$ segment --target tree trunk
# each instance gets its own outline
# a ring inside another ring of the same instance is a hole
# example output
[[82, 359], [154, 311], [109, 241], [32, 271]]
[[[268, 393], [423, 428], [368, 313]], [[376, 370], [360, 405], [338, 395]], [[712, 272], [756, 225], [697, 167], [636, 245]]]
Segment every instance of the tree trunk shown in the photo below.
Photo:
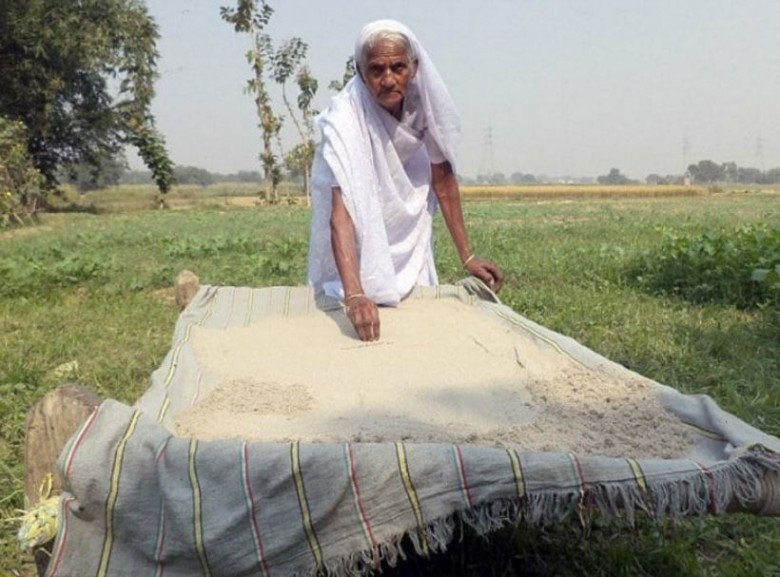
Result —
[[273, 199], [274, 194], [273, 177], [270, 175], [266, 175], [264, 179], [265, 191], [264, 189], [265, 200], [266, 204], [271, 204]]
[[303, 172], [306, 207], [311, 206], [311, 176], [310, 172], [311, 170], [309, 166], [305, 166]]

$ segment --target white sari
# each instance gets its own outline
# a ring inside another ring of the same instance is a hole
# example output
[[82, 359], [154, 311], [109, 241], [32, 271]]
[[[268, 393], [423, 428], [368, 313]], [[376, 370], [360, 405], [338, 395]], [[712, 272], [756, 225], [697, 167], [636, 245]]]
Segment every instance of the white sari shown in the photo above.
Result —
[[365, 39], [376, 29], [399, 31], [408, 37], [418, 60], [417, 73], [407, 92], [400, 122], [377, 104], [359, 76], [354, 77], [316, 120], [323, 134], [313, 165], [312, 192], [313, 211], [310, 240], [308, 281], [317, 291], [338, 299], [344, 296], [332, 249], [330, 224], [332, 187], [339, 186], [347, 210], [355, 226], [360, 276], [364, 293], [377, 303], [395, 306], [416, 284], [431, 285], [438, 282], [433, 257], [432, 222], [437, 203], [430, 185], [430, 164], [448, 161], [455, 166], [455, 142], [459, 129], [458, 116], [453, 102], [429, 58], [410, 31], [398, 22], [384, 20], [373, 23], [365, 27], [356, 45], [356, 54], [360, 54]]

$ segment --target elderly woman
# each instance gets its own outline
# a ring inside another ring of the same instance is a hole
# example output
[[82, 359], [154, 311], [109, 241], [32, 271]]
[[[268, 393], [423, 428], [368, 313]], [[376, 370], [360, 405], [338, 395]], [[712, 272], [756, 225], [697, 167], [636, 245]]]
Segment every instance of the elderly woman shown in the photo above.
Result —
[[380, 317], [377, 305], [396, 306], [417, 285], [434, 285], [438, 283], [433, 254], [432, 221], [438, 204], [464, 268], [498, 292], [504, 275], [496, 264], [475, 256], [470, 247], [463, 217], [455, 171], [455, 142], [460, 126], [454, 103], [427, 54], [408, 27], [391, 20], [379, 20], [364, 27], [355, 45], [355, 60], [358, 73], [332, 101], [328, 109], [317, 118], [323, 135], [313, 166], [313, 214], [309, 255], [309, 282], [319, 293], [343, 300], [349, 318], [361, 340], [371, 341], [380, 337]]

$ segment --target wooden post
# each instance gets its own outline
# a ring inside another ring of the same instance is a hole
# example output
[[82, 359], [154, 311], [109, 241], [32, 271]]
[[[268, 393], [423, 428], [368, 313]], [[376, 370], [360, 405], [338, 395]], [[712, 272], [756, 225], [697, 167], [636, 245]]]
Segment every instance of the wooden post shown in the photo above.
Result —
[[74, 384], [65, 384], [53, 390], [34, 405], [27, 415], [25, 439], [25, 494], [30, 504], [38, 503], [39, 497], [39, 489], [47, 474], [51, 473], [55, 476], [52, 488], [53, 495], [62, 491], [62, 481], [57, 470], [57, 460], [65, 445], [78, 428], [103, 400], [92, 391], [80, 385]]
[[200, 286], [198, 277], [191, 271], [184, 269], [178, 275], [174, 283], [175, 291], [175, 297], [176, 303], [180, 311], [183, 311], [192, 300]]
[[[27, 415], [25, 439], [25, 495], [30, 506], [36, 505], [40, 499], [40, 488], [49, 473], [53, 475], [52, 496], [62, 492], [62, 479], [57, 468], [57, 459], [68, 441], [102, 400], [98, 395], [83, 386], [75, 384], [65, 384], [51, 391], [30, 409]], [[38, 575], [42, 577], [45, 573], [48, 563], [52, 542], [33, 550]]]

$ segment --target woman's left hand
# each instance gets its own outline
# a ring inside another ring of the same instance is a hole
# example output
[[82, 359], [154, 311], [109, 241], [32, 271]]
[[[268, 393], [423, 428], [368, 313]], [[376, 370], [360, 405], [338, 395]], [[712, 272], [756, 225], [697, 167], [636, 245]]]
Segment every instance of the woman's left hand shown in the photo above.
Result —
[[504, 277], [504, 273], [496, 264], [489, 260], [473, 257], [466, 263], [465, 268], [471, 275], [476, 277], [483, 281], [494, 293], [498, 293], [503, 285]]

